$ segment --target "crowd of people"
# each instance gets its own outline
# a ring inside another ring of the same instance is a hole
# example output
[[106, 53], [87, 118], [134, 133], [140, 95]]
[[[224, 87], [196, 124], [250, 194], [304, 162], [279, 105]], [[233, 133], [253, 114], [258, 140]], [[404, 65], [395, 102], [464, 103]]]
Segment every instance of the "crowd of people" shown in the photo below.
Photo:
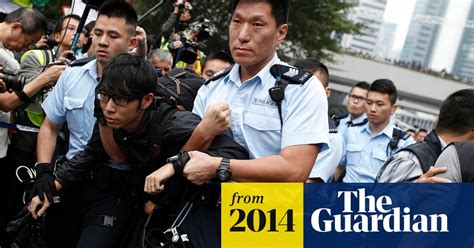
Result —
[[[53, 34], [57, 47], [46, 46], [46, 19], [37, 9], [21, 8], [9, 13], [0, 25], [0, 53], [3, 70], [0, 74], [0, 176], [1, 187], [6, 190], [6, 200], [0, 212], [0, 247], [31, 247], [34, 239], [36, 247], [152, 247], [151, 242], [171, 243], [196, 247], [220, 247], [220, 186], [222, 182], [382, 183], [387, 182], [473, 182], [472, 150], [474, 135], [474, 89], [455, 91], [443, 102], [435, 130], [419, 130], [415, 137], [395, 124], [391, 118], [398, 107], [396, 83], [386, 78], [354, 84], [348, 95], [347, 113], [329, 116], [327, 99], [331, 93], [329, 69], [315, 58], [302, 59], [291, 65], [280, 60], [276, 52], [288, 33], [289, 1], [233, 1], [228, 33], [230, 54], [222, 50], [205, 56], [198, 46], [185, 47], [187, 42], [202, 43], [195, 26], [186, 25], [191, 19], [192, 4], [187, 1], [177, 0], [168, 19], [161, 27], [161, 47], [152, 49], [146, 35], [155, 30], [145, 30], [137, 25], [137, 14], [131, 4], [121, 1], [104, 3], [98, 10], [96, 19], [78, 32], [81, 17], [73, 14], [59, 18]], [[25, 206], [32, 223], [40, 223], [40, 230], [12, 234], [4, 231], [17, 212]]]

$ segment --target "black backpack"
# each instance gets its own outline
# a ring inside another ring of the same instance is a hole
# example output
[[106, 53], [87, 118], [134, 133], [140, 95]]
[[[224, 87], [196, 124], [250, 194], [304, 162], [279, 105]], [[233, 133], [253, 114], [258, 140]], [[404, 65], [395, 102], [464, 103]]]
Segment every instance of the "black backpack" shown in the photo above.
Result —
[[204, 84], [204, 79], [188, 71], [179, 68], [175, 68], [164, 76], [159, 78], [157, 82], [158, 88], [156, 95], [158, 98], [162, 98], [169, 99], [176, 103], [177, 106], [183, 106], [185, 110], [193, 111], [194, 100], [200, 87]]

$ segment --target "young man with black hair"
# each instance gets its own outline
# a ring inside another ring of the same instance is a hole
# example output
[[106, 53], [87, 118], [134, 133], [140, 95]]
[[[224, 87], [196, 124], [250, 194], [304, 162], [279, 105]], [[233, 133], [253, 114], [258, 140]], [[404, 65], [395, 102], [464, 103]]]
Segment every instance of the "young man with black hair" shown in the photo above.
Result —
[[[136, 12], [129, 4], [120, 2], [107, 2], [101, 8], [92, 35], [92, 41], [96, 50], [96, 58], [82, 67], [68, 67], [61, 76], [56, 85], [42, 104], [46, 117], [41, 126], [38, 136], [37, 155], [37, 182], [48, 184], [46, 179], [50, 178], [57, 136], [62, 125], [67, 122], [69, 133], [69, 144], [66, 158], [71, 159], [83, 149], [91, 137], [95, 122], [94, 109], [95, 89], [102, 75], [103, 68], [114, 58], [120, 54], [129, 52], [139, 44], [136, 36], [137, 18]], [[59, 206], [64, 205], [64, 210], [50, 211], [46, 220], [47, 233], [60, 233], [56, 236], [47, 236], [47, 247], [64, 247], [75, 246], [79, 238], [79, 245], [88, 245], [90, 241], [80, 237], [82, 224], [78, 218], [79, 214], [74, 211], [79, 211], [78, 207], [84, 204], [79, 204], [79, 200], [84, 201], [82, 191], [82, 186], [71, 187], [71, 192], [75, 192], [76, 197], [63, 197]], [[129, 165], [115, 163], [110, 159], [105, 165], [113, 168], [125, 170]], [[85, 230], [82, 234], [86, 237], [88, 232], [101, 234], [92, 227]], [[42, 186], [33, 188], [33, 194], [39, 194], [42, 198], [44, 194], [39, 192]], [[67, 226], [57, 225], [67, 217], [71, 223]]]
[[[86, 211], [84, 224], [88, 227], [83, 230], [82, 236], [88, 235], [96, 241], [87, 243], [81, 241], [78, 246], [95, 244], [95, 247], [115, 247], [123, 234], [135, 205], [145, 198], [136, 198], [144, 190], [149, 193], [154, 194], [163, 190], [173, 191], [176, 200], [181, 200], [185, 198], [184, 192], [178, 191], [184, 187], [175, 189], [172, 185], [165, 189], [163, 185], [155, 185], [153, 180], [145, 182], [145, 177], [162, 166], [166, 158], [178, 153], [187, 141], [200, 121], [199, 117], [187, 111], [179, 111], [172, 105], [166, 102], [159, 102], [156, 108], [154, 104], [154, 92], [156, 92], [156, 72], [152, 65], [138, 55], [122, 54], [113, 60], [103, 71], [103, 77], [97, 89], [97, 98], [100, 102], [101, 107], [108, 126], [113, 129], [114, 138], [121, 148], [127, 154], [129, 169], [125, 170], [116, 169], [100, 163], [106, 161], [109, 157], [102, 144], [97, 125], [91, 139], [84, 150], [62, 165], [56, 173], [57, 177], [49, 179], [51, 184], [55, 185], [51, 192], [76, 184], [92, 173], [94, 182], [87, 183], [83, 193], [88, 200], [83, 207]], [[247, 152], [241, 147], [226, 136], [220, 135], [215, 138], [209, 149], [209, 153], [216, 156], [223, 156], [231, 158], [247, 158]], [[34, 218], [43, 216], [50, 203], [46, 196], [43, 202], [38, 195], [30, 203], [29, 210]], [[114, 221], [102, 225], [92, 224], [97, 214], [107, 217]], [[211, 185], [202, 190], [212, 191], [212, 195], [218, 195], [218, 185]], [[161, 170], [170, 169], [172, 173], [180, 173], [174, 165]], [[215, 214], [219, 214], [218, 208], [214, 207]], [[195, 233], [189, 233], [192, 239]], [[173, 210], [178, 213], [178, 208]], [[199, 202], [195, 202], [200, 208]]]
[[387, 79], [377, 79], [372, 84], [367, 94], [366, 107], [366, 113], [369, 121], [365, 124], [360, 126], [353, 126], [349, 127], [344, 135], [346, 143], [346, 152], [342, 166], [346, 172], [342, 182], [355, 183], [369, 183], [374, 182], [377, 175], [384, 162], [398, 150], [415, 142], [410, 135], [400, 130], [391, 121], [391, 117], [399, 106], [396, 104], [397, 96], [397, 89], [391, 80]]
[[416, 144], [417, 143], [422, 143], [425, 139], [428, 134], [428, 131], [426, 129], [422, 128], [420, 129], [419, 129], [415, 137]]
[[[231, 110], [230, 130], [223, 130], [249, 151], [251, 160], [228, 159], [221, 157], [213, 157], [197, 151], [190, 152], [191, 160], [186, 164], [183, 173], [186, 178], [196, 184], [202, 184], [217, 176], [220, 180], [249, 181], [278, 181], [305, 182], [320, 150], [325, 149], [328, 139], [327, 102], [323, 87], [312, 74], [287, 65], [280, 60], [276, 54], [276, 47], [285, 39], [288, 29], [287, 21], [289, 1], [234, 1], [232, 17], [229, 28], [229, 44], [232, 56], [236, 64], [221, 74], [210, 79], [208, 84], [201, 87], [196, 98], [193, 112], [201, 116], [212, 103], [219, 101], [226, 101]], [[268, 90], [277, 84], [278, 91], [284, 87], [275, 80], [283, 75], [291, 83], [283, 90], [284, 100], [274, 102]], [[203, 138], [212, 138], [212, 134]], [[272, 75], [273, 68], [277, 75]]]
[[365, 109], [367, 93], [370, 87], [370, 84], [364, 81], [361, 81], [354, 85], [349, 93], [347, 107], [348, 113], [341, 114], [332, 116], [332, 117], [336, 124], [338, 131], [341, 135], [345, 135], [346, 129], [350, 126], [355, 126], [364, 125], [367, 121], [367, 117], [365, 113], [366, 109]]
[[[315, 163], [308, 178], [308, 182], [331, 182], [333, 175], [343, 156], [345, 147], [344, 141], [342, 135], [338, 133], [337, 128], [334, 122], [331, 118], [328, 118], [329, 132], [329, 148], [319, 153]], [[315, 59], [305, 59], [294, 63], [295, 67], [312, 72], [315, 77], [319, 79], [325, 89], [327, 98], [329, 98], [331, 93], [331, 89], [329, 86], [329, 72], [327, 67], [321, 62]]]
[[[421, 177], [421, 181], [432, 180], [437, 181], [432, 176], [440, 172], [444, 172], [444, 168], [431, 168], [446, 146], [451, 143], [474, 139], [474, 90], [470, 89], [466, 89], [455, 92], [447, 97], [441, 107], [436, 128], [429, 133], [422, 143], [413, 144], [402, 149], [388, 159], [382, 167], [377, 177], [377, 182], [390, 183], [413, 182]], [[453, 173], [449, 171], [446, 173]]]

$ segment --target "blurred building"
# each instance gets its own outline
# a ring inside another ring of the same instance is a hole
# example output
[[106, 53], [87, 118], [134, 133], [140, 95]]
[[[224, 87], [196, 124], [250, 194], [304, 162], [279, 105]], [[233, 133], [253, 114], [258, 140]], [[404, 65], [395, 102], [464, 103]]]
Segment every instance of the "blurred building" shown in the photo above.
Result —
[[449, 73], [472, 78], [474, 77], [474, 7], [473, 0], [417, 0], [407, 35], [400, 58], [403, 61], [419, 63], [423, 67], [427, 67], [439, 71], [444, 70]]
[[380, 40], [380, 36], [383, 25], [383, 17], [386, 5], [386, 0], [361, 0], [357, 1], [346, 1], [354, 4], [355, 6], [353, 12], [346, 17], [353, 22], [365, 24], [366, 28], [362, 30], [362, 34], [358, 35], [343, 35], [341, 41], [341, 46], [346, 49], [369, 54], [374, 55], [376, 51], [377, 44]]

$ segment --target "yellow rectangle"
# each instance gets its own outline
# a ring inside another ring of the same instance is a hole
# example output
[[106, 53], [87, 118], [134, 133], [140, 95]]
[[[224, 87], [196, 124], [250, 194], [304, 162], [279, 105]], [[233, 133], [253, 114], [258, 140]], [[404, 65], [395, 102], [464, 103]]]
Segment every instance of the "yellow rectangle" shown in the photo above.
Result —
[[222, 207], [221, 211], [222, 223], [221, 227], [222, 243], [222, 248], [245, 247], [269, 247], [273, 248], [282, 247], [290, 247], [294, 248], [303, 247], [303, 183], [224, 183], [222, 186]]

